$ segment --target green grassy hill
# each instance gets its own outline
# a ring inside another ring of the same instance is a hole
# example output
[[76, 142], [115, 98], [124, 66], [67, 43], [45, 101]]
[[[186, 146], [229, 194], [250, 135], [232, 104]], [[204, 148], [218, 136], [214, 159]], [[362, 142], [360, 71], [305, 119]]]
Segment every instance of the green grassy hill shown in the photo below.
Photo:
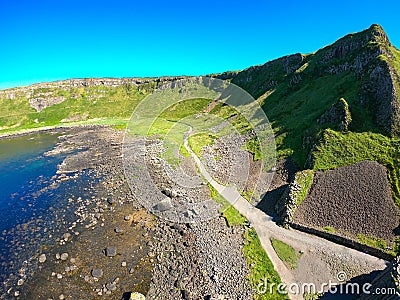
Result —
[[277, 59], [260, 66], [255, 66], [239, 72], [228, 72], [216, 75], [218, 78], [227, 79], [248, 91], [261, 103], [275, 130], [277, 138], [277, 143], [280, 156], [292, 156], [300, 167], [304, 166], [310, 151], [315, 145], [324, 129], [329, 128], [337, 130], [338, 125], [334, 118], [329, 122], [322, 122], [318, 120], [342, 97], [348, 104], [352, 120], [347, 129], [356, 132], [372, 132], [394, 137], [400, 133], [400, 101], [398, 96], [400, 67], [400, 52], [390, 42], [382, 28], [378, 25], [373, 25], [368, 29], [359, 33], [347, 35], [333, 44], [323, 48], [314, 53], [307, 55], [296, 54]]

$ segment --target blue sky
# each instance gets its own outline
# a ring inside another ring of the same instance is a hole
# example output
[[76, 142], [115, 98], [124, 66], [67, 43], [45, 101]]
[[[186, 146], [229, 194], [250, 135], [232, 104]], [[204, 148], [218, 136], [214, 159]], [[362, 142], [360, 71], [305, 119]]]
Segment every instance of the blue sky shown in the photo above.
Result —
[[184, 1], [86, 0], [0, 0], [0, 88], [24, 85], [36, 82], [70, 78], [181, 75], [197, 75], [241, 69], [292, 53], [308, 53], [313, 52], [348, 33], [362, 30], [374, 23], [381, 24], [394, 45], [400, 48], [400, 5], [395, 1], [268, 1], [238, 0], [224, 1]]

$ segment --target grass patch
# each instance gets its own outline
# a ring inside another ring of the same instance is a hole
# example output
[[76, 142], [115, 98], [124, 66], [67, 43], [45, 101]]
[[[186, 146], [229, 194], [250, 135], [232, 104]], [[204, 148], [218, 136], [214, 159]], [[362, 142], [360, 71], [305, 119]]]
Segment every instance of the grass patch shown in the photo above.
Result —
[[263, 158], [262, 153], [260, 146], [259, 141], [256, 137], [253, 137], [246, 142], [245, 146], [245, 150], [253, 154], [253, 160], [255, 161], [259, 160]]
[[293, 212], [293, 213], [288, 216], [289, 219], [287, 221], [291, 222], [295, 211], [306, 197], [311, 186], [313, 182], [314, 170], [304, 170], [296, 173], [295, 176], [294, 181], [290, 183], [289, 188], [289, 194], [284, 194], [286, 198], [285, 200], [290, 207], [291, 208], [287, 208]]
[[231, 227], [237, 225], [246, 225], [249, 223], [248, 222], [247, 218], [242, 215], [231, 205], [229, 205], [229, 207], [222, 212], [223, 215], [227, 221], [229, 227]]
[[296, 193], [295, 197], [296, 199], [296, 204], [298, 207], [301, 203], [306, 197], [311, 186], [313, 182], [314, 173], [313, 170], [302, 170], [304, 171], [297, 172], [295, 176], [295, 181], [298, 185], [300, 188]]
[[210, 190], [210, 194], [211, 198], [221, 205], [220, 211], [226, 220], [229, 227], [240, 225], [247, 225], [248, 221], [246, 217], [245, 217], [241, 214], [226, 200], [222, 197], [212, 185], [208, 183], [208, 186]]
[[387, 252], [387, 245], [385, 240], [371, 236], [367, 236], [362, 234], [358, 234], [357, 237], [358, 241], [369, 246], [380, 249], [386, 252]]
[[205, 110], [211, 101], [212, 100], [199, 98], [200, 99], [191, 99], [178, 102], [174, 104], [160, 114], [159, 118], [164, 119], [170, 121], [176, 122], [184, 118], [189, 116], [198, 114]]
[[204, 146], [209, 145], [213, 145], [216, 136], [210, 133], [198, 133], [191, 135], [188, 139], [188, 143], [190, 147], [193, 151], [198, 157], [201, 157], [202, 149]]
[[335, 233], [335, 229], [333, 227], [329, 226], [326, 226], [321, 229], [329, 233]]
[[216, 106], [209, 112], [220, 118], [225, 120], [229, 120], [230, 123], [237, 132], [242, 133], [243, 133], [251, 129], [251, 125], [246, 119], [235, 107], [220, 102], [216, 104]]
[[281, 281], [281, 280], [278, 274], [275, 270], [272, 263], [263, 248], [260, 241], [254, 228], [250, 228], [245, 234], [246, 241], [243, 250], [249, 266], [251, 273], [249, 276], [249, 280], [253, 288], [257, 289], [257, 286], [261, 283], [265, 284], [265, 280], [267, 280], [268, 284], [275, 283], [275, 286], [273, 288], [273, 293], [269, 293], [269, 288], [266, 294], [255, 294], [253, 298], [258, 300], [271, 299], [288, 299], [288, 296], [281, 294], [277, 292], [277, 286]]
[[297, 252], [294, 248], [281, 241], [277, 239], [271, 238], [271, 242], [274, 249], [280, 259], [287, 264], [287, 266], [291, 269], [296, 269], [298, 265], [297, 264], [298, 260], [301, 256], [302, 254]]
[[184, 145], [182, 143], [179, 149], [181, 154], [185, 157], [191, 157], [190, 153], [188, 151]]

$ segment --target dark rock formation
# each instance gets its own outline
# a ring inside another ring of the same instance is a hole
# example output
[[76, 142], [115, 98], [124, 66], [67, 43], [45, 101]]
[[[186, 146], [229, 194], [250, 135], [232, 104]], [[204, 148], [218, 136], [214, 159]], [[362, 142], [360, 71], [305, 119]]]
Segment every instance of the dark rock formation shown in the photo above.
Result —
[[277, 202], [275, 207], [278, 217], [278, 223], [279, 223], [285, 226], [290, 225], [293, 221], [294, 215], [296, 210], [299, 206], [306, 195], [312, 183], [313, 179], [313, 171], [309, 170], [304, 170], [296, 173], [292, 182], [291, 182], [283, 193], [281, 198]]
[[318, 124], [323, 125], [328, 124], [333, 125], [333, 129], [336, 129], [340, 131], [347, 131], [350, 124], [352, 120], [348, 104], [345, 99], [342, 98], [336, 102], [318, 119]]
[[367, 74], [363, 76], [367, 78], [361, 88], [361, 102], [372, 110], [376, 110], [375, 117], [376, 123], [387, 133], [391, 135], [398, 134], [400, 133], [400, 105], [398, 91], [394, 82], [398, 81], [398, 76], [395, 69], [390, 64], [387, 60], [380, 60], [377, 64], [369, 69]]
[[[257, 98], [261, 96], [264, 92], [273, 88], [284, 81], [286, 77], [301, 67], [304, 62], [304, 55], [299, 53], [279, 58], [268, 62], [262, 65], [254, 66], [239, 72], [226, 72], [215, 76], [224, 80], [230, 80], [235, 84], [241, 87], [251, 94], [253, 97]], [[295, 80], [299, 80], [298, 76]]]

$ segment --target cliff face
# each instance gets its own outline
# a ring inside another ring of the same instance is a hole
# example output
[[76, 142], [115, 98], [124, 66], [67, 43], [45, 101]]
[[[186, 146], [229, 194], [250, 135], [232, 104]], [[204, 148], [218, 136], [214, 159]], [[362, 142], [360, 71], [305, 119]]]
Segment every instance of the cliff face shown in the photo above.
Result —
[[[272, 61], [260, 66], [251, 67], [239, 72], [228, 72], [217, 75], [217, 77], [230, 80], [250, 93], [256, 98], [261, 98], [268, 102], [269, 96], [273, 94], [280, 94], [280, 102], [284, 104], [289, 96], [303, 88], [319, 84], [319, 78], [335, 78], [336, 82], [346, 76], [350, 77], [335, 92], [336, 100], [342, 97], [346, 98], [346, 93], [351, 95], [350, 110], [365, 113], [383, 133], [390, 135], [398, 135], [400, 131], [399, 72], [398, 66], [400, 61], [399, 51], [392, 46], [386, 34], [379, 25], [372, 25], [370, 28], [361, 32], [347, 35], [336, 42], [310, 55], [295, 54]], [[363, 129], [363, 124], [359, 124], [358, 130]]]
[[400, 105], [398, 93], [399, 93], [396, 83], [398, 80], [398, 73], [391, 63], [387, 56], [382, 56], [376, 65], [371, 67], [363, 77], [364, 81], [362, 87], [360, 101], [371, 110], [375, 109], [375, 120], [378, 126], [382, 128], [384, 132], [390, 135], [398, 135], [400, 132]]
[[254, 66], [239, 72], [227, 72], [217, 75], [218, 78], [226, 80], [230, 80], [250, 93], [253, 97], [257, 98], [264, 94], [267, 91], [273, 89], [283, 82], [287, 76], [292, 74], [304, 64], [304, 56], [298, 53], [293, 55], [286, 56], [266, 63], [260, 66]]
[[22, 97], [26, 98], [29, 102], [30, 106], [40, 113], [44, 109], [63, 102], [68, 98], [59, 94], [75, 88], [105, 87], [114, 88], [125, 86], [128, 88], [136, 88], [142, 85], [148, 84], [152, 84], [156, 86], [164, 84], [171, 81], [186, 78], [184, 77], [169, 77], [150, 78], [93, 78], [73, 79], [63, 80], [52, 82], [39, 83], [24, 87], [13, 88], [4, 90], [0, 90], [0, 98], [4, 98], [10, 100], [14, 100], [15, 98]]

